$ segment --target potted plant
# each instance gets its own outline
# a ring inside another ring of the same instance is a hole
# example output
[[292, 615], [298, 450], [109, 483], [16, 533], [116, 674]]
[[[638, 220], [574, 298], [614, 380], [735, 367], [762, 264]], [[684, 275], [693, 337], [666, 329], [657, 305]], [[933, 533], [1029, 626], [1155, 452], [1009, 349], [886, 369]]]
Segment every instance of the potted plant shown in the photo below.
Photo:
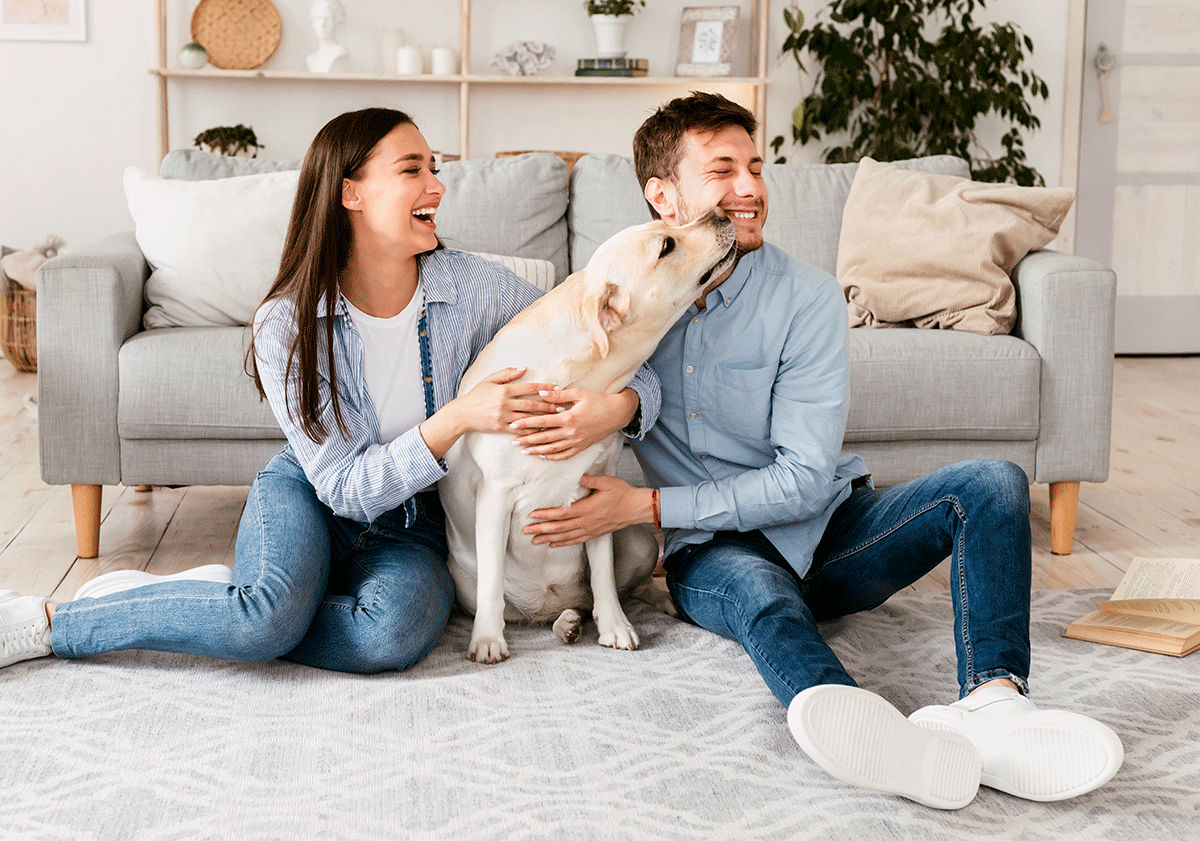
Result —
[[[792, 112], [792, 142], [833, 141], [822, 151], [825, 162], [853, 162], [867, 155], [883, 162], [941, 153], [968, 160], [974, 180], [1035, 185], [1044, 184], [1041, 174], [1027, 164], [1021, 130], [1035, 131], [1041, 125], [1030, 104], [1034, 98], [1047, 99], [1049, 87], [1025, 62], [1034, 42], [1013, 23], [976, 23], [973, 12], [984, 9], [987, 0], [831, 0], [810, 27], [797, 7], [782, 9], [789, 33], [781, 51], [793, 58], [803, 74], [802, 56], [817, 65], [809, 91]], [[978, 136], [977, 125], [988, 116], [1010, 126], [1000, 139], [1004, 154], [990, 155]], [[777, 156], [785, 139], [779, 135], [770, 142]]]
[[258, 150], [266, 147], [258, 143], [254, 129], [241, 124], [232, 127], [226, 126], [210, 128], [199, 133], [194, 139], [194, 145], [201, 150], [214, 154], [239, 157], [256, 157]]
[[591, 20], [596, 34], [598, 58], [621, 58], [625, 56], [624, 35], [627, 18], [635, 14], [638, 9], [645, 6], [645, 0], [585, 0], [585, 9]]

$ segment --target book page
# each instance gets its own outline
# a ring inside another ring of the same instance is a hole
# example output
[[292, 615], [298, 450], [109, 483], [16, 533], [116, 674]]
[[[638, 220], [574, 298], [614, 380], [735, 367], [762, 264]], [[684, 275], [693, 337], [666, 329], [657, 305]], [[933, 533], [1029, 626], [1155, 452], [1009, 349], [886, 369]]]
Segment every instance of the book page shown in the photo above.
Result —
[[1134, 558], [1124, 576], [1111, 597], [1112, 601], [1143, 599], [1200, 599], [1200, 558]]
[[1185, 640], [1200, 629], [1195, 625], [1170, 621], [1157, 618], [1099, 611], [1094, 611], [1071, 624], [1132, 632], [1155, 634]]
[[1195, 624], [1200, 626], [1200, 599], [1136, 599], [1134, 600], [1112, 600], [1099, 603], [1100, 609], [1107, 613], [1120, 613], [1161, 618], [1175, 621]]

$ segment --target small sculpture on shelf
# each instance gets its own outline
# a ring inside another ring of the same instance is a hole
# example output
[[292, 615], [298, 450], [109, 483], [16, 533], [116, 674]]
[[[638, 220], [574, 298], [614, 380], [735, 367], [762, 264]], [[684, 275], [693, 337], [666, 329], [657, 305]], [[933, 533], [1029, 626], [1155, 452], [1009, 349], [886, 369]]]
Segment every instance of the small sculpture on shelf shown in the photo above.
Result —
[[334, 38], [336, 31], [345, 22], [345, 11], [339, 0], [315, 0], [310, 7], [309, 14], [317, 41], [317, 50], [306, 57], [306, 63], [309, 71], [316, 73], [343, 72], [350, 68], [348, 50]]
[[239, 124], [231, 127], [227, 126], [214, 127], [201, 132], [193, 139], [194, 146], [208, 153], [237, 157], [256, 157], [259, 149], [266, 148], [258, 142], [254, 130], [250, 127]]
[[555, 57], [554, 48], [542, 42], [526, 40], [511, 43], [490, 58], [489, 64], [513, 76], [532, 76], [549, 66]]

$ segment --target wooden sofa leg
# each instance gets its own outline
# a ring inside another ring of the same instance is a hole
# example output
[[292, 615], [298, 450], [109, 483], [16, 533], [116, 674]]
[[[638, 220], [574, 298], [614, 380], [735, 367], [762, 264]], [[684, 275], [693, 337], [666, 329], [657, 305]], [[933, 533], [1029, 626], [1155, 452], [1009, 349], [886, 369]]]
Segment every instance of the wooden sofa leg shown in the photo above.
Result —
[[102, 486], [98, 484], [94, 485], [75, 484], [71, 486], [72, 494], [78, 555], [79, 558], [95, 558], [98, 554], [100, 519], [102, 496]]
[[1071, 555], [1080, 485], [1080, 482], [1052, 482], [1049, 487], [1049, 493], [1051, 528], [1051, 553], [1057, 555]]

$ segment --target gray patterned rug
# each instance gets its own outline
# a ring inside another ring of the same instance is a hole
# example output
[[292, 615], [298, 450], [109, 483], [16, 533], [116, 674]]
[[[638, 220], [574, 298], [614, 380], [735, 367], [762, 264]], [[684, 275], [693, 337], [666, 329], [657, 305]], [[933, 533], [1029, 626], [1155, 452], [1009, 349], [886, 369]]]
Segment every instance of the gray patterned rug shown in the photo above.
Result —
[[[246, 664], [147, 652], [116, 653], [69, 663], [44, 658], [0, 671], [0, 837], [7, 839], [398, 839], [737, 839], [1124, 839], [1181, 841], [1200, 838], [1200, 655], [1179, 659], [1060, 639], [1061, 629], [1108, 591], [1041, 591], [1034, 599], [1034, 697], [1044, 706], [1059, 705], [1097, 717], [1117, 729], [1126, 747], [1126, 765], [1105, 788], [1074, 801], [1039, 805], [986, 789], [963, 811], [948, 813], [838, 784], [806, 759], [787, 734], [784, 714], [737, 645], [636, 604], [629, 613], [645, 646], [635, 653], [596, 647], [594, 625], [574, 647], [561, 646], [548, 629], [509, 628], [512, 660], [489, 668], [465, 660], [470, 621], [457, 615], [432, 657], [408, 673], [355, 678], [284, 663]], [[904, 593], [877, 610], [826, 625], [827, 638], [862, 685], [887, 696], [903, 711], [954, 699], [954, 668], [948, 597]]]

